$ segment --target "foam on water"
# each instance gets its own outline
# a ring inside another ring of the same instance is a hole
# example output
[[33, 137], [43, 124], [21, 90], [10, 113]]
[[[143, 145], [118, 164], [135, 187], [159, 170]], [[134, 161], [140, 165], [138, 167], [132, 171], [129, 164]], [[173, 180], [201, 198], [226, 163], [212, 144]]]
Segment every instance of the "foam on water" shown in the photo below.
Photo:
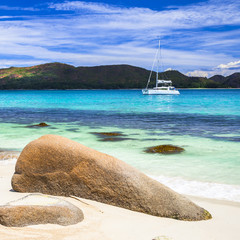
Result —
[[20, 152], [12, 151], [0, 151], [0, 165], [5, 165], [14, 164], [16, 163], [17, 159], [19, 156]]
[[0, 166], [3, 165], [11, 165], [16, 164], [17, 159], [9, 159], [5, 160], [1, 160], [0, 162]]
[[173, 178], [162, 176], [149, 176], [152, 178], [167, 186], [177, 192], [181, 194], [209, 198], [213, 199], [226, 200], [240, 202], [240, 186], [236, 185], [231, 185], [215, 183], [210, 182], [188, 181], [184, 179], [177, 177]]

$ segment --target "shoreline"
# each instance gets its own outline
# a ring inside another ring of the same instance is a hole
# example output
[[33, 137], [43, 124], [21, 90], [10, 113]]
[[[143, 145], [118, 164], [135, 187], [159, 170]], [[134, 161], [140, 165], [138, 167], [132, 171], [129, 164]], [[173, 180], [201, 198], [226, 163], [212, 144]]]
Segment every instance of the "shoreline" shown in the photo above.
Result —
[[[0, 89], [0, 91], [96, 91], [103, 90], [101, 91], [122, 90], [135, 90], [140, 91], [144, 88], [126, 88], [121, 89]], [[176, 89], [183, 90], [239, 90], [240, 88], [178, 88]]]
[[[194, 199], [197, 201], [204, 201], [221, 204], [234, 205], [240, 207], [240, 201], [238, 198], [237, 200], [224, 198], [208, 197], [206, 193], [204, 194], [206, 195], [200, 195], [199, 193], [195, 195], [189, 194], [189, 190], [181, 191], [178, 187], [180, 186], [172, 184], [173, 185], [162, 180], [162, 181], [157, 180], [158, 177], [155, 177], [151, 175], [145, 175], [147, 176], [156, 181], [157, 181], [182, 195], [183, 195], [190, 199]], [[188, 188], [193, 182], [195, 187], [196, 183], [197, 183], [201, 185], [206, 185], [206, 186], [210, 184], [217, 185], [218, 190], [219, 190], [219, 186], [223, 186], [234, 187], [238, 188], [239, 186], [238, 185], [234, 185], [218, 183], [214, 183], [204, 182], [194, 180], [190, 180], [180, 179], [185, 182], [181, 184], [188, 185]], [[0, 158], [0, 180], [1, 178], [1, 169], [5, 167], [12, 170], [12, 174], [13, 174], [15, 165], [17, 160], [18, 159], [2, 159]], [[174, 178], [167, 177], [163, 176], [161, 176], [161, 178], [165, 178], [173, 180]], [[16, 154], [20, 154], [22, 152], [16, 152]], [[224, 192], [229, 192], [227, 188]], [[209, 189], [212, 186], [208, 186]], [[1, 157], [1, 151], [0, 153], [0, 157]], [[15, 154], [15, 152], [12, 153]], [[236, 188], [235, 191], [237, 191]]]
[[[203, 197], [191, 195], [184, 194], [180, 194], [192, 200], [199, 201], [203, 201], [215, 204], [219, 204], [230, 205], [235, 206], [240, 208], [240, 202], [228, 200], [224, 200], [220, 199]], [[13, 164], [0, 165], [0, 180], [6, 178], [11, 178], [14, 172], [15, 164], [15, 163]], [[10, 195], [11, 193], [16, 194], [23, 194], [25, 195], [30, 193], [23, 193], [12, 191], [12, 189], [9, 189]], [[7, 185], [8, 185], [8, 188], [11, 188], [11, 181], [9, 181]], [[3, 204], [4, 198], [0, 198], [0, 204]], [[1, 181], [0, 183], [0, 193], [1, 191], [3, 186], [1, 185]], [[9, 160], [4, 160], [7, 161]], [[2, 199], [3, 201], [1, 201]], [[90, 199], [89, 201], [91, 201]], [[107, 205], [106, 203], [105, 205]]]
[[[153, 216], [113, 206], [86, 199], [79, 199], [68, 197], [60, 197], [70, 202], [84, 211], [84, 220], [78, 224], [66, 226], [61, 226], [52, 224], [40, 225], [33, 225], [25, 227], [12, 227], [10, 228], [0, 225], [0, 236], [1, 240], [6, 240], [17, 239], [22, 240], [31, 239], [64, 239], [105, 240], [139, 239], [137, 240], [153, 239], [157, 237], [161, 240], [200, 240], [204, 239], [208, 240], [215, 239], [221, 240], [230, 239], [239, 239], [240, 236], [238, 220], [240, 215], [240, 203], [211, 199], [202, 198], [190, 196], [185, 196], [195, 203], [209, 211], [213, 217], [211, 220], [199, 221], [183, 221], [160, 217]], [[1, 192], [0, 204], [3, 205], [10, 201], [16, 200], [30, 194], [11, 191], [11, 180], [14, 170], [15, 164], [11, 165], [0, 165], [0, 194]]]
[[[190, 199], [193, 198], [197, 200], [203, 200], [224, 203], [235, 204], [240, 207], [240, 185], [225, 184], [227, 183], [208, 182], [198, 181], [194, 179], [188, 180], [180, 177], [174, 178], [176, 177], [160, 176], [155, 176], [143, 173], [152, 179], [172, 189], [180, 194], [185, 196]], [[16, 157], [22, 152], [20, 151], [4, 151], [0, 153], [0, 169], [5, 166], [6, 168], [13, 169], [16, 163], [17, 159]], [[7, 153], [6, 157], [11, 154], [15, 158], [11, 159], [4, 159], [1, 153]], [[231, 198], [223, 194], [226, 192], [230, 194]], [[198, 191], [195, 190], [198, 185]], [[183, 185], [186, 187], [182, 188], [182, 186]], [[1, 174], [0, 177], [1, 180]]]

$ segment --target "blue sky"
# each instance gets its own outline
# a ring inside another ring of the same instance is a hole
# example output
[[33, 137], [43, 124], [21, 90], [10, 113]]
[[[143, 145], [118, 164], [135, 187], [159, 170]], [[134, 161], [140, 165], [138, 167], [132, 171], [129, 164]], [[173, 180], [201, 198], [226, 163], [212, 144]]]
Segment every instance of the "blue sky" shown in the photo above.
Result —
[[240, 71], [240, 2], [231, 0], [192, 1], [188, 0], [177, 1], [173, 0], [119, 0], [115, 1], [107, 0], [77, 1], [41, 0], [0, 0], [0, 68], [15, 66], [30, 66], [50, 62], [61, 62], [77, 66], [90, 66], [114, 64], [128, 64], [150, 69], [157, 46], [157, 39], [160, 34], [161, 39], [163, 62], [164, 69], [176, 69], [188, 75], [209, 76], [216, 74], [228, 75]]

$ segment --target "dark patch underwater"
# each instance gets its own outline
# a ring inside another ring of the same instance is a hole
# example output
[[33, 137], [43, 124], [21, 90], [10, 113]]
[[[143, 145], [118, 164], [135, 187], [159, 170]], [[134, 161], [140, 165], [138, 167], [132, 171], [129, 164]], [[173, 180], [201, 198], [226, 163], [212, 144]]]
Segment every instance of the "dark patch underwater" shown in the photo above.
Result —
[[[2, 108], [0, 111], [0, 122], [5, 123], [15, 123], [23, 125], [32, 124], [38, 122], [49, 122], [51, 125], [55, 123], [71, 123], [71, 125], [75, 124], [76, 128], [73, 127], [66, 130], [76, 132], [78, 126], [88, 126], [92, 128], [109, 127], [115, 127], [121, 129], [128, 128], [145, 130], [151, 132], [150, 135], [162, 136], [157, 131], [163, 132], [169, 135], [186, 135], [210, 138], [217, 140], [239, 142], [240, 128], [240, 116], [214, 115], [193, 114], [185, 113], [135, 113], [120, 113], [112, 111], [82, 110], [54, 109], [14, 108]], [[216, 137], [215, 134], [235, 134], [237, 137]]]

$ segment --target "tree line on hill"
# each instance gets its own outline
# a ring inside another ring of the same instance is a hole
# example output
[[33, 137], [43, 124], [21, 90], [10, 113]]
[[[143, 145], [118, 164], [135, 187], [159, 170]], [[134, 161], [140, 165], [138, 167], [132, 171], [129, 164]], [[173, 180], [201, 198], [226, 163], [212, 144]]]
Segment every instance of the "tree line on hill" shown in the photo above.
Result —
[[[30, 67], [12, 67], [5, 69], [0, 69], [0, 90], [9, 89], [122, 89], [145, 88], [150, 71], [142, 68], [128, 65], [113, 65], [89, 67], [75, 67], [70, 65], [59, 63], [49, 63]], [[226, 77], [220, 75], [216, 75], [210, 78], [198, 77], [189, 77], [175, 70], [159, 73], [159, 79], [168, 79], [172, 80], [174, 86], [178, 88], [240, 88], [240, 73], [235, 73]], [[155, 74], [153, 74], [149, 87], [153, 87], [155, 84]]]

